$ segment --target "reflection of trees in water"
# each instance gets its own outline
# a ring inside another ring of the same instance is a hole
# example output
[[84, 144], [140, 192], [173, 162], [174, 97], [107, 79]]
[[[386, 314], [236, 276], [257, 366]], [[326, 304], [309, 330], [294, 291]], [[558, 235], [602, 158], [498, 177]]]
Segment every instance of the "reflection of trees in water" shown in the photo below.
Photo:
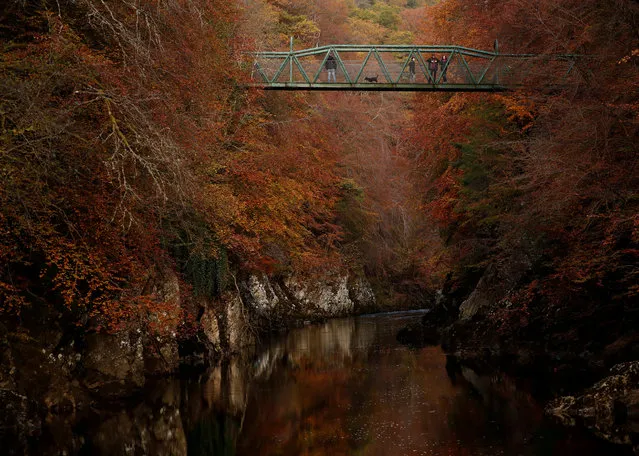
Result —
[[[379, 339], [381, 334], [386, 334], [394, 340], [395, 328], [379, 319], [342, 319], [330, 321], [324, 324], [292, 331], [283, 339], [274, 343], [259, 356], [256, 362], [256, 380], [260, 385], [250, 397], [248, 407], [252, 416], [247, 416], [241, 443], [238, 449], [240, 454], [354, 454], [368, 444], [368, 439], [353, 438], [352, 429], [354, 419], [363, 409], [362, 400], [364, 396], [353, 394], [354, 390], [368, 391], [372, 385], [368, 375], [362, 375], [372, 354], [380, 351]], [[268, 391], [267, 397], [259, 391]]]
[[[447, 364], [447, 370], [461, 387], [458, 394], [451, 400], [447, 423], [454, 441], [458, 441], [464, 448], [470, 448], [479, 441], [497, 442], [506, 454], [518, 454], [528, 456], [561, 456], [568, 455], [591, 456], [622, 454], [623, 449], [593, 439], [582, 430], [575, 431], [557, 427], [544, 419], [542, 408], [527, 391], [520, 389], [512, 378], [500, 373], [480, 374], [468, 367], [454, 362]], [[474, 455], [493, 455], [490, 451], [475, 450]]]
[[265, 350], [258, 355], [257, 360], [253, 363], [255, 377], [268, 378], [282, 362], [292, 367], [297, 366], [305, 360], [311, 359], [335, 366], [342, 366], [351, 362], [356, 348], [358, 356], [362, 354], [361, 348], [372, 346], [375, 335], [375, 328], [369, 324], [365, 324], [354, 319], [338, 319], [329, 321], [321, 325], [302, 328], [293, 330], [282, 339], [271, 343]]
[[479, 439], [487, 439], [493, 441], [501, 441], [507, 448], [520, 448], [531, 439], [542, 420], [542, 410], [529, 393], [518, 390], [514, 382], [506, 376], [498, 374], [492, 375], [480, 375], [468, 367], [458, 366], [457, 371], [451, 371], [459, 385], [463, 387], [451, 403], [451, 407], [448, 417], [448, 425], [454, 430], [455, 438], [465, 443], [475, 442]]
[[134, 402], [95, 403], [91, 409], [83, 409], [72, 415], [48, 416], [41, 436], [29, 443], [29, 450], [12, 452], [10, 448], [8, 454], [58, 455], [62, 454], [113, 455], [132, 455], [187, 456], [187, 439], [185, 431], [184, 414], [182, 408], [190, 399], [183, 394], [179, 379], [164, 379], [157, 381], [153, 381], [146, 385], [145, 396]]
[[352, 381], [353, 371], [343, 364], [334, 363], [332, 358], [314, 358], [307, 354], [300, 357], [293, 366], [275, 370], [269, 378], [260, 380], [260, 385], [252, 390], [247, 408], [251, 411], [246, 417], [241, 445], [238, 449], [240, 454], [353, 454], [348, 438], [346, 417], [350, 408], [351, 395], [344, 393]]
[[[187, 442], [181, 417], [180, 406], [182, 400], [179, 381], [172, 379], [158, 382], [154, 385], [149, 385], [146, 396], [143, 401], [133, 406], [123, 407], [119, 410], [94, 410], [92, 415], [75, 423], [75, 434], [83, 444], [80, 453], [95, 455], [146, 454], [178, 456], [187, 454]], [[42, 452], [41, 454], [65, 454], [62, 452], [50, 453]]]
[[[409, 419], [422, 402], [424, 372], [418, 369], [417, 352], [411, 352], [402, 347], [395, 347], [394, 338], [397, 328], [382, 319], [334, 320], [328, 324], [292, 333], [272, 350], [278, 353], [286, 353], [286, 369], [273, 369], [270, 374], [259, 378], [260, 384], [250, 398], [248, 408], [253, 411], [247, 420], [238, 451], [242, 454], [397, 454], [397, 429], [388, 428], [387, 423]], [[439, 349], [431, 349], [429, 353], [436, 359], [425, 363], [429, 370], [434, 367], [440, 372], [437, 382], [443, 382], [447, 395], [451, 387], [444, 370], [444, 357]], [[387, 440], [382, 445], [378, 441], [377, 431], [386, 432]], [[442, 421], [441, 417], [429, 416], [429, 421]], [[389, 337], [394, 343], [379, 342], [385, 337]], [[407, 433], [412, 435], [416, 431], [411, 428]], [[267, 397], [258, 391], [268, 391]], [[267, 356], [273, 360], [273, 351]]]
[[410, 313], [408, 317], [381, 317], [375, 316], [355, 318], [336, 319], [330, 320], [321, 325], [310, 326], [293, 330], [281, 339], [273, 341], [259, 353], [251, 365], [254, 370], [252, 375], [263, 379], [269, 377], [280, 364], [284, 363], [294, 368], [303, 360], [311, 359], [335, 366], [343, 366], [352, 363], [355, 358], [360, 361], [366, 361], [371, 355], [394, 345], [397, 331], [406, 325], [407, 318], [414, 320], [422, 315]]
[[[209, 390], [204, 396], [215, 407], [231, 406], [224, 424], [219, 421], [225, 416], [217, 413], [209, 426], [219, 426], [207, 434], [190, 427], [189, 439], [208, 438], [207, 449], [222, 442], [224, 451], [237, 450], [237, 454], [315, 454], [319, 455], [374, 454], [409, 454], [414, 450], [424, 454], [491, 456], [497, 454], [554, 455], [557, 447], [566, 448], [566, 454], [594, 455], [603, 454], [598, 446], [589, 447], [577, 438], [574, 442], [564, 433], [553, 435], [540, 428], [542, 420], [541, 410], [528, 393], [518, 390], [514, 382], [503, 375], [480, 375], [466, 367], [449, 363], [439, 348], [433, 347], [413, 351], [376, 344], [378, 325], [367, 321], [367, 326], [350, 325], [339, 324], [304, 329], [309, 335], [291, 334], [271, 347], [257, 359], [270, 361], [269, 369], [256, 368], [259, 364], [245, 364], [245, 379], [229, 374], [225, 383], [220, 373], [213, 374], [205, 384]], [[243, 408], [232, 400], [235, 381], [248, 382]]]
[[255, 354], [227, 361], [202, 375], [182, 381], [175, 379], [160, 382], [154, 387], [147, 385], [145, 400], [114, 411], [96, 411], [93, 418], [69, 432], [74, 442], [65, 446], [79, 448], [92, 454], [139, 454], [182, 455], [187, 453], [196, 455], [339, 454], [412, 454], [414, 449], [420, 454], [491, 456], [498, 454], [550, 455], [558, 453], [549, 450], [555, 444], [567, 448], [566, 454], [594, 455], [603, 453], [587, 448], [581, 454], [565, 435], [538, 434], [541, 412], [527, 393], [518, 390], [512, 381], [500, 375], [485, 376], [449, 361], [438, 347], [410, 350], [397, 344], [394, 339], [397, 330], [407, 322], [387, 318], [367, 318], [334, 320], [322, 325], [292, 331]]
[[[272, 342], [253, 358], [236, 359], [212, 369], [195, 384], [191, 385], [188, 395], [191, 399], [183, 407], [190, 447], [194, 444], [202, 455], [216, 447], [219, 454], [232, 448], [240, 430], [242, 430], [243, 447], [252, 454], [267, 453], [284, 448], [284, 453], [350, 454], [353, 449], [347, 435], [346, 410], [350, 409], [350, 395], [341, 393], [349, 389], [353, 379], [353, 366], [357, 364], [363, 367], [369, 352], [373, 347], [378, 326], [376, 322], [363, 322], [352, 319], [329, 320], [323, 325], [306, 327], [291, 331], [286, 336]], [[266, 386], [267, 398], [263, 389], [253, 391], [250, 385], [256, 382]], [[251, 410], [252, 416], [243, 416], [247, 409]], [[231, 417], [230, 421], [221, 421], [224, 416]], [[202, 443], [192, 443], [203, 438]]]
[[239, 427], [238, 420], [228, 415], [216, 413], [212, 413], [198, 420], [190, 431], [187, 436], [188, 450], [188, 454], [194, 456], [231, 456], [236, 454], [236, 442], [239, 431]]

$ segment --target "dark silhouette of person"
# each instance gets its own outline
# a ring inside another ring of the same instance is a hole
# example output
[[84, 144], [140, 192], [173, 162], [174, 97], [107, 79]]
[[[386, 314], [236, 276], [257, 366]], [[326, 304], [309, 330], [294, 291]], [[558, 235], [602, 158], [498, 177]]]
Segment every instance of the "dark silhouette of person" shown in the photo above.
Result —
[[330, 81], [336, 82], [336, 73], [337, 63], [335, 59], [332, 54], [329, 54], [329, 55], [325, 63], [325, 67], [327, 71], [328, 75], [328, 82], [332, 82]]
[[437, 73], [439, 65], [439, 61], [434, 54], [433, 54], [429, 60], [428, 61], [428, 67], [430, 74], [431, 79], [431, 83], [435, 83], [437, 79]]
[[411, 83], [415, 82], [416, 68], [416, 62], [414, 57], [412, 57], [408, 65], [409, 67], [409, 75], [410, 81]]
[[440, 63], [441, 69], [441, 81], [443, 82], [447, 82], [447, 68], [448, 60], [446, 55], [443, 55], [439, 63]]

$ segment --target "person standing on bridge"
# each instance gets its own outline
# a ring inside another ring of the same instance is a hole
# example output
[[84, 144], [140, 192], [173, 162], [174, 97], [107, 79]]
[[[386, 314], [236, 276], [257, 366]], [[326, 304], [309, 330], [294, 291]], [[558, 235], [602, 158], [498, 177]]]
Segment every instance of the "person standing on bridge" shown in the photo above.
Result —
[[329, 55], [325, 63], [325, 67], [327, 71], [328, 75], [328, 82], [332, 82], [330, 81], [336, 82], [336, 73], [337, 63], [335, 59], [332, 54], [329, 54]]
[[433, 54], [429, 60], [428, 59], [429, 74], [430, 72], [431, 82], [433, 84], [436, 82], [437, 78], [436, 76], [439, 65], [439, 61], [434, 54]]
[[447, 74], [447, 68], [448, 60], [446, 55], [443, 55], [439, 63], [440, 63], [441, 69], [441, 81], [443, 82], [447, 82], [447, 77], [446, 72]]
[[416, 62], [414, 57], [412, 57], [408, 65], [409, 67], [409, 79], [411, 83], [415, 83], [416, 67]]

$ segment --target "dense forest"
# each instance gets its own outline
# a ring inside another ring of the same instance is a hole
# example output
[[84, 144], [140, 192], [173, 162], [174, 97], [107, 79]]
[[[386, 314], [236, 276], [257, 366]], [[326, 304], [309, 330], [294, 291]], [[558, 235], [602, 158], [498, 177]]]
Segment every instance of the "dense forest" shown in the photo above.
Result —
[[[639, 5], [633, 0], [483, 0], [39, 0], [7, 0], [0, 7], [0, 347], [33, 340], [53, 352], [89, 334], [141, 332], [180, 340], [180, 355], [212, 317], [229, 326], [224, 304], [237, 295], [242, 305], [255, 275], [284, 283], [292, 276], [307, 282], [348, 274], [368, 282], [376, 297], [375, 309], [433, 307], [435, 333], [452, 352], [472, 346], [541, 344], [552, 354], [571, 352], [579, 362], [557, 355], [548, 366], [573, 378], [638, 357], [639, 238]], [[251, 51], [286, 50], [291, 36], [297, 49], [330, 44], [451, 44], [492, 50], [496, 38], [503, 53], [579, 54], [572, 83], [559, 86], [543, 84], [552, 68], [541, 68], [518, 90], [494, 94], [442, 93], [277, 93], [246, 87], [252, 71]], [[17, 385], [9, 368], [18, 357], [4, 351], [0, 385]], [[50, 325], [60, 329], [53, 343], [40, 335]], [[166, 287], [170, 281], [179, 292], [179, 300]]]
[[[259, 1], [236, 5], [212, 2], [132, 3], [77, 2], [54, 4], [8, 3], [2, 14], [3, 60], [2, 309], [5, 314], [18, 315], [27, 308], [45, 308], [98, 330], [150, 323], [144, 319], [165, 306], [149, 284], [158, 270], [176, 268], [189, 294], [219, 297], [238, 271], [315, 273], [319, 270], [363, 267], [386, 286], [393, 276], [415, 277], [418, 220], [424, 220], [419, 201], [405, 179], [411, 166], [398, 150], [403, 141], [400, 129], [410, 119], [406, 97], [270, 95], [246, 90], [247, 62], [242, 53], [261, 47], [277, 48], [294, 35], [302, 46], [311, 46], [328, 33], [331, 42], [365, 41], [396, 42], [412, 40], [412, 33], [399, 29], [403, 14], [417, 11], [386, 3], [358, 6], [342, 2], [272, 3]], [[163, 309], [180, 319], [182, 310]]]

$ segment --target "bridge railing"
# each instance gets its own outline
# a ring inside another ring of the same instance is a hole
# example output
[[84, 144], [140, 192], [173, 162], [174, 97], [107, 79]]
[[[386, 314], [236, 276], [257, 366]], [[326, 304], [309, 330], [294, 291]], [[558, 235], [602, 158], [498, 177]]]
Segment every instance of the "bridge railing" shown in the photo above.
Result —
[[[362, 88], [372, 84], [396, 86], [431, 86], [455, 88], [455, 86], [490, 90], [518, 86], [534, 80], [536, 84], [546, 82], [553, 84], [564, 82], [566, 78], [575, 76], [574, 68], [577, 55], [563, 55], [505, 54], [494, 51], [487, 51], [458, 46], [370, 45], [332, 45], [286, 52], [260, 52], [252, 54], [253, 62], [252, 80], [254, 85], [266, 88], [327, 86], [326, 64], [330, 55], [336, 61], [336, 84]], [[431, 65], [429, 60], [434, 58], [438, 60], [438, 65]], [[414, 66], [414, 75], [410, 70]]]

